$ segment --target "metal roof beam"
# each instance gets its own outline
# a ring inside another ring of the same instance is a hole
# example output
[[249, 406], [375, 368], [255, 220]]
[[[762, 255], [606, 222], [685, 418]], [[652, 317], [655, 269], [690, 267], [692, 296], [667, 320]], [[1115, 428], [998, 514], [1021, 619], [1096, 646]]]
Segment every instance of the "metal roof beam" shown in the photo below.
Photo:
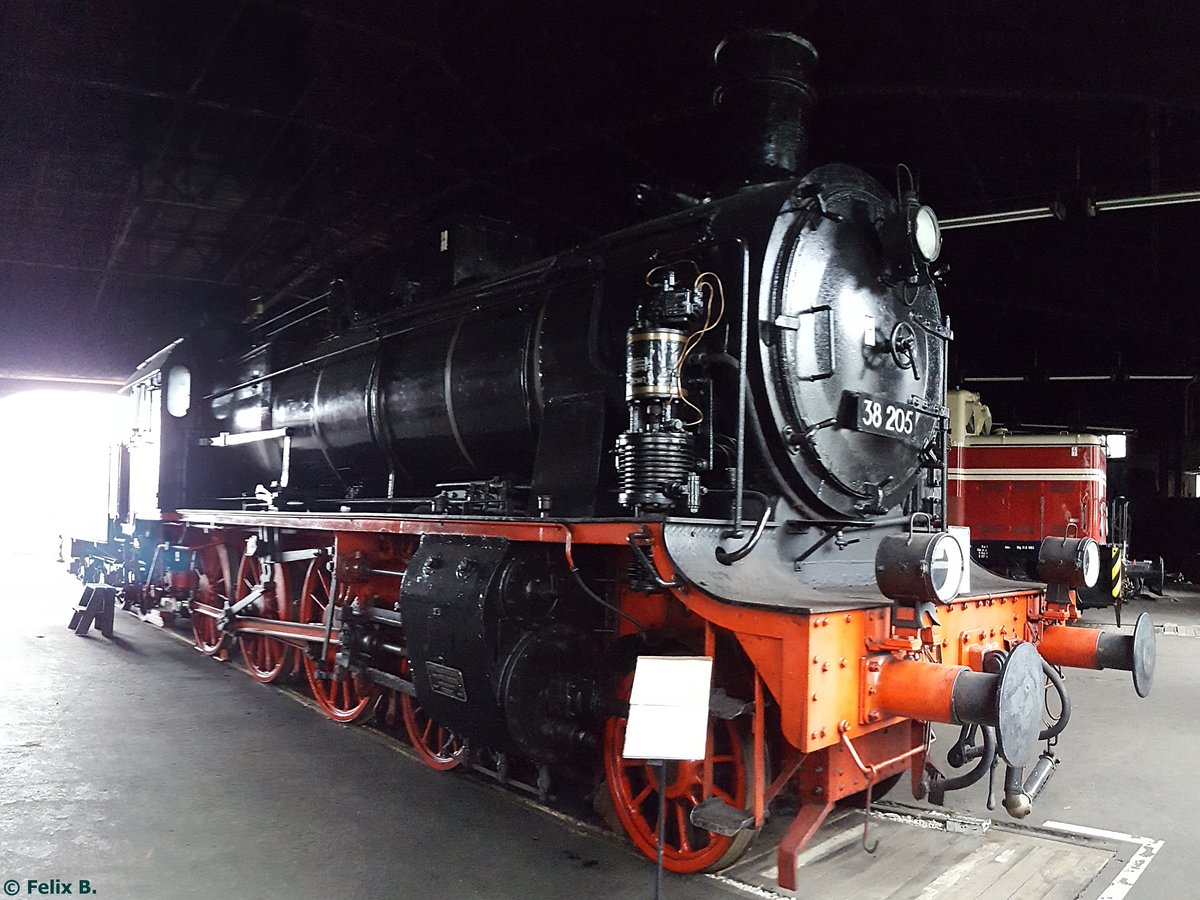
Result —
[[[174, 114], [161, 143], [151, 168], [156, 169], [161, 165], [186, 109], [186, 99], [194, 98], [240, 17], [246, 0], [236, 6], [225, 27], [212, 44], [208, 54], [202, 63], [186, 94], [177, 102]], [[131, 208], [113, 243], [107, 262], [102, 272], [93, 302], [93, 313], [98, 313], [113, 270], [142, 207], [137, 198], [137, 191], [132, 191], [130, 196]]]

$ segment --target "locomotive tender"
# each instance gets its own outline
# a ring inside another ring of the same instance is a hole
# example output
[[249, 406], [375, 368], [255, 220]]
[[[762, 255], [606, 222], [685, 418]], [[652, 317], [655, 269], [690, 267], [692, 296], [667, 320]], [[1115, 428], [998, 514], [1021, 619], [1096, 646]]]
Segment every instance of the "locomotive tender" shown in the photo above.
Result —
[[[780, 792], [795, 792], [801, 808], [779, 849], [779, 882], [794, 888], [797, 855], [838, 800], [865, 792], [868, 801], [911, 769], [914, 794], [937, 800], [1004, 762], [1004, 806], [1022, 817], [1057, 763], [1049, 749], [1067, 719], [1042, 729], [1047, 680], [1069, 710], [1057, 666], [1131, 669], [1140, 694], [1149, 689], [1155, 653], [1148, 619], [1129, 637], [1067, 627], [1078, 616], [1072, 591], [1094, 575], [1095, 547], [1089, 540], [1048, 538], [1042, 550], [1045, 586], [1010, 582], [970, 568], [969, 553], [944, 527], [948, 428], [944, 376], [950, 330], [935, 293], [938, 223], [902, 166], [895, 194], [857, 168], [828, 164], [802, 174], [814, 49], [795, 35], [748, 31], [717, 48], [720, 106], [740, 188], [544, 261], [366, 316], [349, 314], [335, 293], [254, 325], [239, 351], [200, 335], [175, 342], [142, 365], [126, 384], [139, 412], [115, 481], [113, 517], [126, 558], [126, 599], [190, 619], [198, 649], [214, 656], [236, 641], [252, 676], [267, 682], [302, 668], [321, 710], [341, 723], [376, 714], [401, 721], [423, 760], [445, 770], [489, 752], [603, 778], [600, 794], [636, 846], [653, 857], [661, 789], [666, 791], [666, 867], [679, 872], [722, 868], [743, 852]], [[668, 764], [666, 786], [651, 767], [621, 757], [631, 671], [641, 653], [697, 653], [714, 657], [709, 749], [704, 761]], [[948, 778], [927, 761], [932, 721], [963, 726], [951, 761], [972, 771]]]

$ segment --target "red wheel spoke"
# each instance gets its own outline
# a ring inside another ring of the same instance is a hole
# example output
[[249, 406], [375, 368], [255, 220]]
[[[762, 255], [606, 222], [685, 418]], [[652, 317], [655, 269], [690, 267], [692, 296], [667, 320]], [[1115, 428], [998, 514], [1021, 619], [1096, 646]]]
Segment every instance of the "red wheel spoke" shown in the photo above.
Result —
[[687, 818], [682, 804], [676, 803], [674, 805], [676, 815], [678, 834], [679, 848], [686, 853], [692, 849], [687, 836]]
[[[239, 636], [238, 642], [248, 669], [253, 678], [266, 682], [273, 681], [283, 674], [287, 655], [285, 646], [277, 638], [251, 633]], [[287, 571], [282, 564], [277, 564], [272, 574], [271, 588], [262, 594], [256, 610], [247, 610], [247, 614], [271, 620], [279, 618], [277, 610], [283, 606], [289, 593]], [[235, 582], [237, 586], [235, 601], [242, 601], [262, 584], [263, 574], [262, 562], [252, 557], [242, 559]]]
[[[223, 544], [214, 544], [193, 551], [192, 568], [202, 576], [199, 588], [194, 595], [195, 602], [210, 606], [222, 607], [226, 599], [225, 592], [231, 580], [229, 550]], [[206, 655], [214, 656], [226, 645], [226, 636], [217, 626], [215, 620], [193, 610], [191, 617], [195, 646]]]
[[655, 787], [651, 784], [647, 784], [638, 794], [633, 800], [633, 805], [640, 808], [642, 804], [649, 796], [653, 791]]

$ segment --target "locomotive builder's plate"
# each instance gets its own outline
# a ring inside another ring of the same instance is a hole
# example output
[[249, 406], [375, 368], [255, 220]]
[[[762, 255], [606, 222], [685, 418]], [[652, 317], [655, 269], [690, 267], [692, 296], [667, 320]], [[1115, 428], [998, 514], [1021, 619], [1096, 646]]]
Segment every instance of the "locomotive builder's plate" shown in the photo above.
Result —
[[863, 818], [861, 809], [837, 808], [798, 860], [799, 892], [793, 893], [778, 887], [775, 850], [788, 816], [774, 816], [745, 860], [713, 877], [738, 893], [770, 900], [799, 897], [809, 900], [905, 900], [952, 896], [957, 900], [1010, 900], [1096, 900], [1137, 861], [1139, 845], [1095, 836], [1106, 833], [1084, 828], [1073, 834], [1068, 828], [1034, 827], [957, 815], [941, 810], [883, 801], [873, 807], [868, 841], [880, 841], [875, 854], [867, 854], [862, 848]]
[[885, 397], [866, 393], [849, 393], [848, 398], [849, 402], [844, 405], [846, 419], [852, 419], [847, 425], [859, 431], [875, 434], [914, 444], [921, 440], [918, 436], [928, 434], [925, 421], [930, 417], [915, 407], [904, 403], [900, 403]]

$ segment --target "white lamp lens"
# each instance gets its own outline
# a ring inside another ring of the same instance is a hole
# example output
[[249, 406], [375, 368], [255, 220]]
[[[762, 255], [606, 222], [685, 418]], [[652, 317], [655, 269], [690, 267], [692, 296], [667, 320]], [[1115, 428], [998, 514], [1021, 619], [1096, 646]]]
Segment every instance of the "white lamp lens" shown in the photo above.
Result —
[[913, 222], [913, 239], [917, 252], [925, 262], [932, 262], [936, 260], [940, 252], [941, 239], [940, 228], [936, 215], [930, 207], [922, 206], [917, 210]]
[[932, 549], [930, 579], [935, 595], [939, 601], [944, 602], [957, 596], [961, 584], [964, 562], [961, 547], [957, 540], [948, 535], [943, 535], [935, 543]]
[[1100, 557], [1098, 545], [1093, 541], [1089, 540], [1084, 543], [1082, 548], [1083, 558], [1083, 573], [1084, 585], [1089, 588], [1094, 587], [1098, 581], [1100, 569]]

